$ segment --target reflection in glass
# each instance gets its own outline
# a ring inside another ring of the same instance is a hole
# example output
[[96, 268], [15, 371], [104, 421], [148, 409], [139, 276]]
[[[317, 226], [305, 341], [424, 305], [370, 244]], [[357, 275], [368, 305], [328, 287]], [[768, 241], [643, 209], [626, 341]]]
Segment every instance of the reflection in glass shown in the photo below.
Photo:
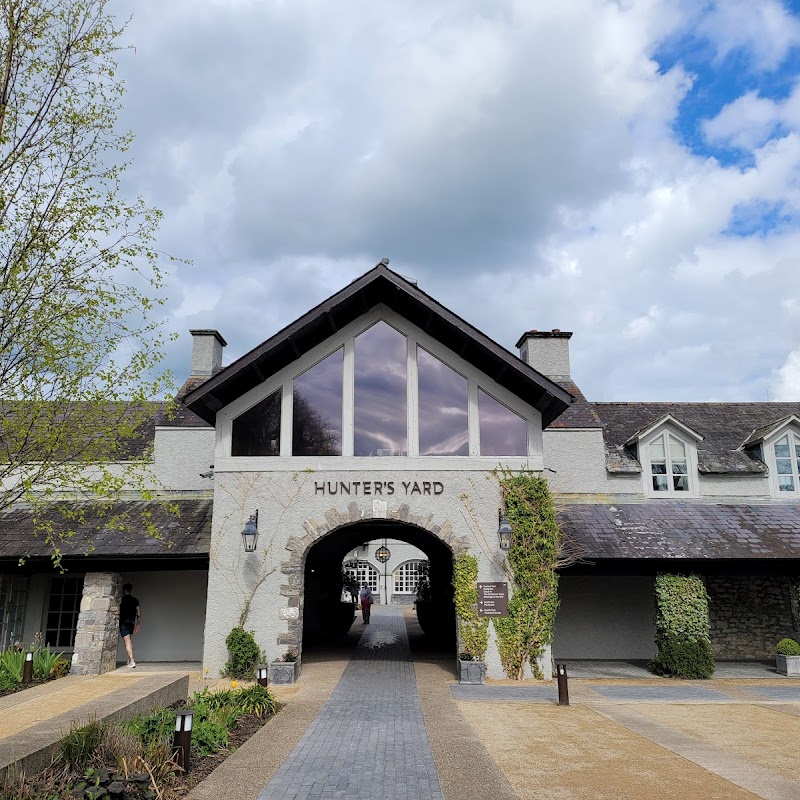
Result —
[[[795, 492], [795, 478], [793, 470], [793, 461], [791, 455], [792, 450], [788, 433], [776, 442], [774, 446], [776, 461], [776, 469], [778, 476], [778, 483], [779, 491]], [[800, 460], [797, 464], [798, 471], [800, 474]], [[798, 447], [795, 445], [796, 454], [800, 455], [797, 451]]]
[[418, 375], [419, 431], [419, 454], [430, 456], [468, 455], [468, 391], [467, 380], [439, 360], [419, 347], [417, 351]]
[[668, 436], [669, 460], [666, 454], [665, 435], [663, 434], [651, 442], [649, 446], [653, 491], [670, 491], [670, 483], [666, 477], [671, 474], [673, 491], [689, 491], [688, 465], [686, 447], [684, 443], [672, 435]]
[[525, 420], [479, 388], [478, 392], [479, 398], [480, 452], [481, 456], [492, 455], [527, 455], [527, 426]]
[[388, 456], [407, 455], [407, 425], [406, 338], [384, 322], [379, 322], [355, 338], [354, 415], [354, 455], [359, 456]]
[[302, 456], [318, 456], [341, 455], [343, 368], [343, 350], [341, 348], [293, 380], [293, 415], [292, 454]]
[[281, 393], [279, 389], [232, 421], [232, 456], [278, 456], [280, 448]]

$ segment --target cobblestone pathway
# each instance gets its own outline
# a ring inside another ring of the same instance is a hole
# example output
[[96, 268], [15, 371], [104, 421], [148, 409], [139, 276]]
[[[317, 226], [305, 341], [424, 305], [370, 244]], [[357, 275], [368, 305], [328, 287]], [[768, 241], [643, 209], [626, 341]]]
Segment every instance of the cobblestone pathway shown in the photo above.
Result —
[[259, 800], [332, 800], [337, 797], [352, 800], [442, 800], [443, 796], [421, 712], [404, 620], [400, 607], [374, 606], [370, 625], [366, 626], [356, 651], [334, 691], [297, 745], [259, 796]]

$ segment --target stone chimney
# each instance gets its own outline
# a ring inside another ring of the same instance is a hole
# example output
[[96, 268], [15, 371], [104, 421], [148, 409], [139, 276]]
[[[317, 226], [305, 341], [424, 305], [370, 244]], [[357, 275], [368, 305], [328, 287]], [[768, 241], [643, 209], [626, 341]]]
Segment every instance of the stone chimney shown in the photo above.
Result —
[[221, 369], [222, 357], [222, 350], [227, 343], [218, 331], [211, 329], [196, 329], [189, 332], [193, 337], [193, 343], [190, 378], [208, 378], [215, 374]]
[[516, 344], [520, 351], [520, 357], [524, 362], [552, 380], [556, 381], [570, 380], [569, 343], [572, 333], [554, 329], [550, 331], [539, 331], [534, 329], [523, 334]]

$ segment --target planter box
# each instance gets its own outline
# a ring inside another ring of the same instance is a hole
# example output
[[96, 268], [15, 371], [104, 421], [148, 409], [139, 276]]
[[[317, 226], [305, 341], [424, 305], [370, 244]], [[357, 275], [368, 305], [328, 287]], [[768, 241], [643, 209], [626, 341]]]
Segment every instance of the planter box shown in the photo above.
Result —
[[276, 685], [287, 685], [294, 684], [298, 678], [301, 670], [301, 661], [299, 660], [292, 662], [277, 661], [269, 663], [269, 683]]
[[779, 654], [776, 654], [776, 664], [778, 673], [787, 676], [800, 677], [800, 656], [787, 656]]
[[458, 659], [458, 675], [460, 684], [475, 685], [481, 685], [485, 683], [486, 667], [484, 661], [468, 661]]

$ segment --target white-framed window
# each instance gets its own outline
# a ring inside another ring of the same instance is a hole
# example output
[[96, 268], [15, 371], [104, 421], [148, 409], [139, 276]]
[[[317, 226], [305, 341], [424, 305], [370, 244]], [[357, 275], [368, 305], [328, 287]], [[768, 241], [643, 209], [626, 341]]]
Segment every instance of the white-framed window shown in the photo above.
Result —
[[414, 594], [420, 577], [419, 570], [420, 560], [411, 560], [400, 565], [393, 572], [394, 594]]
[[639, 448], [645, 483], [645, 493], [654, 497], [676, 497], [696, 495], [698, 490], [696, 472], [694, 465], [696, 460], [694, 446], [671, 430], [662, 429], [653, 435], [642, 440], [639, 444]]
[[248, 457], [398, 457], [436, 457], [458, 468], [459, 459], [482, 457], [496, 462], [496, 457], [541, 458], [541, 415], [536, 409], [393, 312], [384, 308], [371, 312], [228, 405], [218, 414], [220, 458], [232, 457], [240, 465]]
[[774, 472], [773, 485], [778, 496], [783, 496], [800, 493], [800, 435], [789, 429], [776, 439], [771, 445], [772, 457], [774, 461]]
[[368, 561], [359, 559], [356, 563], [350, 562], [345, 565], [345, 569], [357, 582], [360, 589], [365, 582], [373, 592], [377, 594], [380, 572]]

